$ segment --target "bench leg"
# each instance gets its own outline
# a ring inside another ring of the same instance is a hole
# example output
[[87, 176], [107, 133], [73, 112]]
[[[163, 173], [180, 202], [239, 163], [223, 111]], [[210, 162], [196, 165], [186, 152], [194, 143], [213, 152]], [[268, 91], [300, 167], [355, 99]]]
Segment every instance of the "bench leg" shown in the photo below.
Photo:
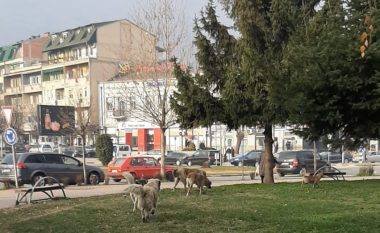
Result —
[[28, 191], [22, 194], [20, 193], [19, 192], [17, 196], [16, 203], [14, 204], [18, 205], [22, 202], [28, 203], [27, 196], [30, 192]]

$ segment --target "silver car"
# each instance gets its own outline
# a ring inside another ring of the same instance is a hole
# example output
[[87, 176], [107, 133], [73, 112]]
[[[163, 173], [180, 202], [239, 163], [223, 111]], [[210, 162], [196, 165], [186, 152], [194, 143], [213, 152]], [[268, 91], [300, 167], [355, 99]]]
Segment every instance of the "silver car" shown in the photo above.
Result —
[[[83, 175], [83, 163], [75, 158], [63, 154], [53, 153], [17, 153], [16, 158], [18, 171], [17, 176], [20, 184], [35, 184], [41, 177], [48, 176], [54, 177], [61, 182], [67, 182], [70, 184], [76, 184], [78, 177]], [[13, 158], [12, 154], [7, 154], [2, 160], [0, 166], [0, 182], [7, 181], [14, 183], [14, 175]], [[103, 171], [98, 167], [86, 165], [87, 179], [88, 183], [93, 184], [97, 184], [104, 181], [105, 175]]]
[[371, 151], [365, 156], [367, 157], [367, 161], [370, 162], [380, 162], [380, 152], [378, 151]]

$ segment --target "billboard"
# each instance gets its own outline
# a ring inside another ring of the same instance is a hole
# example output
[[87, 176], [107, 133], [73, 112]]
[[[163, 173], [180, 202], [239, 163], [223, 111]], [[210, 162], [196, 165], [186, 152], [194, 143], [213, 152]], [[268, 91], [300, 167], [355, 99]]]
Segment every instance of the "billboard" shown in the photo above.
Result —
[[50, 135], [55, 136], [64, 135], [68, 135], [73, 133], [75, 128], [75, 108], [72, 106], [67, 106], [45, 105], [38, 105], [38, 118], [39, 116], [38, 122], [39, 122], [38, 126], [40, 135]]

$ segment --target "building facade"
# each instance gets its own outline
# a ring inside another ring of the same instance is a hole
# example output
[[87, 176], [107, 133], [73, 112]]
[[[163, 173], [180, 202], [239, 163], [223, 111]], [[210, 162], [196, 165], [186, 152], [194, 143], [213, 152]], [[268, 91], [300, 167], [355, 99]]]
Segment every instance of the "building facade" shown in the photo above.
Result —
[[[36, 143], [38, 139], [37, 122], [37, 105], [41, 104], [48, 105], [60, 105], [80, 107], [86, 111], [87, 116], [91, 122], [98, 124], [99, 115], [98, 106], [98, 99], [98, 82], [110, 79], [119, 73], [119, 67], [125, 61], [138, 63], [142, 60], [151, 61], [155, 56], [155, 37], [126, 19], [107, 22], [91, 24], [55, 33], [48, 33], [36, 38], [32, 38], [13, 45], [0, 48], [1, 64], [0, 62], [1, 79], [3, 86], [3, 92], [1, 96], [4, 105], [13, 105], [17, 111], [23, 113], [20, 129], [24, 143]], [[43, 140], [53, 140], [58, 143], [66, 143], [67, 141], [61, 137], [53, 138], [38, 137]]]

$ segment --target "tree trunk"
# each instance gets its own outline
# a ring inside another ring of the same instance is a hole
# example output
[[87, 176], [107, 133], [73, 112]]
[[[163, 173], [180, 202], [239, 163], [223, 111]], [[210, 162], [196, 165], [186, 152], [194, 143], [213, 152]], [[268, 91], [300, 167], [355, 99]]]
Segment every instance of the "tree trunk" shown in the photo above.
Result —
[[234, 150], [235, 151], [234, 155], [236, 155], [240, 153], [240, 147], [241, 143], [244, 138], [244, 136], [245, 136], [243, 131], [240, 129], [238, 129], [236, 133], [236, 137], [237, 139], [236, 144]]
[[274, 160], [272, 150], [273, 139], [272, 138], [272, 125], [270, 124], [265, 124], [264, 136], [265, 136], [264, 140], [265, 146], [264, 155], [263, 153], [264, 158], [261, 159], [261, 162], [264, 162], [264, 183], [269, 184], [273, 184], [274, 182], [273, 172], [274, 164]]
[[161, 146], [160, 151], [161, 149], [161, 172], [160, 172], [162, 177], [165, 178], [165, 157], [166, 145], [166, 141], [165, 134], [166, 128], [160, 128]]
[[81, 138], [82, 136], [82, 150], [83, 166], [83, 181], [86, 186], [87, 183], [86, 168], [86, 159], [85, 155], [86, 151], [85, 149], [86, 143], [86, 135], [82, 135]]

